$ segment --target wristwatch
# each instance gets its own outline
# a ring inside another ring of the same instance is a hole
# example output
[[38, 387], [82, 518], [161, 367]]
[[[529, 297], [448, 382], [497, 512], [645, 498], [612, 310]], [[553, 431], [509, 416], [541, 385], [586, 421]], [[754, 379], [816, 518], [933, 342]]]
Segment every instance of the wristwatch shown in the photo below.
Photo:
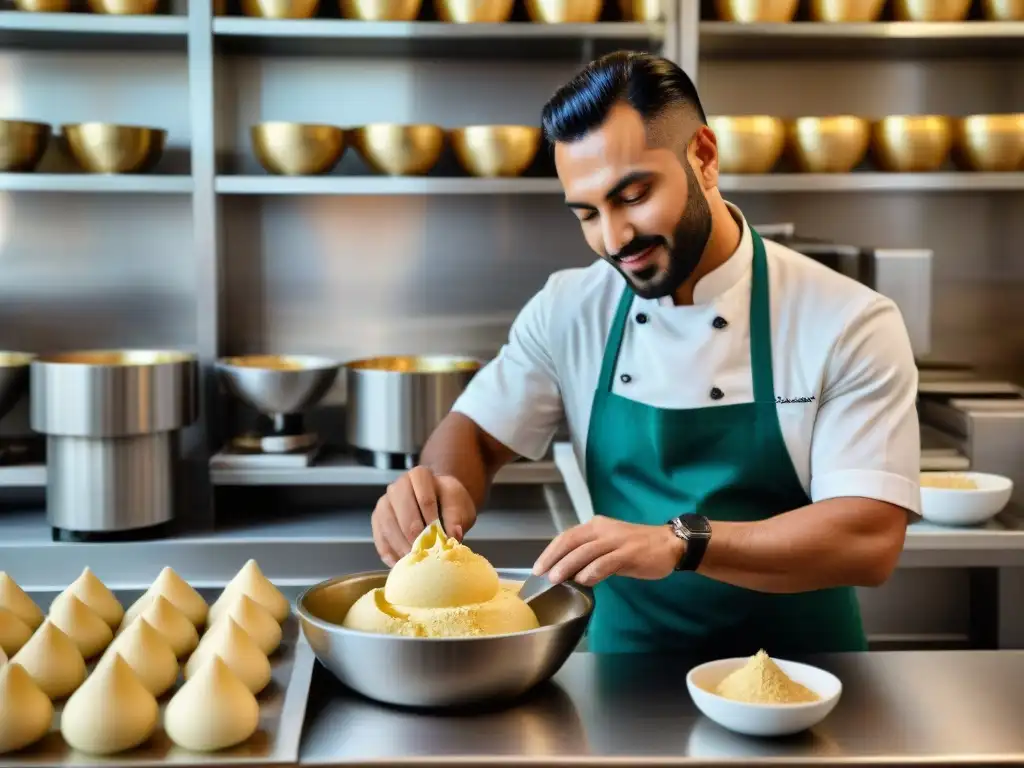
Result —
[[677, 537], [686, 543], [684, 554], [674, 568], [675, 571], [696, 571], [704, 556], [711, 538], [711, 527], [710, 522], [706, 517], [696, 514], [687, 514], [671, 519], [667, 523]]

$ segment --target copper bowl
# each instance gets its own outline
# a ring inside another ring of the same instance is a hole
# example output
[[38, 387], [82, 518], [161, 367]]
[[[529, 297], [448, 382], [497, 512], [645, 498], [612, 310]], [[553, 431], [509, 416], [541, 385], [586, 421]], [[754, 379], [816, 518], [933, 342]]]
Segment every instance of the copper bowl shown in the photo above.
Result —
[[717, 137], [719, 156], [719, 172], [725, 174], [761, 174], [770, 172], [779, 159], [785, 147], [786, 130], [785, 123], [780, 118], [769, 116], [721, 116], [709, 118], [708, 124]]
[[70, 0], [14, 0], [15, 9], [25, 12], [46, 13], [60, 13], [69, 11], [71, 5]]
[[810, 16], [812, 21], [835, 23], [864, 23], [877, 21], [881, 16], [886, 0], [811, 0], [810, 7]]
[[316, 175], [330, 172], [342, 157], [345, 147], [345, 135], [342, 129], [334, 126], [283, 122], [264, 122], [251, 127], [250, 131], [254, 152], [262, 167], [270, 173], [282, 175]]
[[501, 23], [506, 22], [511, 18], [514, 7], [514, 0], [434, 0], [434, 9], [439, 20], [451, 23]]
[[921, 116], [890, 116], [872, 124], [872, 153], [876, 163], [882, 170], [892, 172], [912, 173], [937, 171], [945, 164], [951, 150], [953, 133], [950, 119], [944, 116], [925, 115]]
[[935, 22], [958, 22], [966, 19], [970, 11], [972, 0], [894, 0], [894, 14], [897, 21]]
[[1024, 168], [1024, 113], [1017, 114], [973, 115], [958, 119], [954, 124], [954, 159], [957, 165], [964, 170], [983, 172], [1012, 172]]
[[603, 0], [526, 0], [526, 11], [530, 20], [536, 23], [552, 24], [565, 23], [596, 23], [600, 18], [603, 6]]
[[117, 125], [93, 122], [62, 126], [62, 133], [70, 154], [76, 163], [86, 172], [107, 174], [142, 173], [153, 168], [162, 157], [168, 132], [159, 128]]
[[342, 18], [365, 21], [415, 21], [419, 15], [422, 5], [422, 0], [339, 0], [339, 7]]
[[52, 133], [51, 126], [43, 123], [15, 120], [0, 120], [0, 172], [29, 172], [35, 170], [46, 152]]
[[867, 120], [853, 116], [828, 116], [824, 117], [800, 117], [788, 123], [787, 128], [788, 145], [798, 170], [811, 173], [848, 173], [860, 164], [867, 152], [870, 139], [870, 125]]
[[110, 15], [154, 15], [159, 7], [159, 0], [88, 0], [88, 7], [92, 13]]
[[738, 23], [778, 23], [789, 22], [793, 20], [798, 10], [799, 0], [715, 0], [715, 6], [717, 15], [720, 20]]
[[541, 132], [539, 128], [531, 126], [503, 125], [480, 125], [454, 129], [449, 134], [455, 155], [459, 163], [469, 174], [479, 177], [513, 177], [521, 175], [533, 162], [541, 143]]
[[391, 176], [421, 175], [430, 171], [439, 161], [444, 144], [444, 130], [437, 126], [424, 124], [410, 125], [379, 123], [358, 127], [351, 132], [351, 141], [364, 160], [375, 170]]
[[661, 21], [664, 17], [664, 5], [663, 0], [619, 0], [619, 7], [623, 20], [632, 22], [649, 23]]
[[983, 15], [987, 20], [998, 21], [1024, 21], [1024, 0], [982, 0], [982, 11]]
[[241, 0], [241, 10], [244, 15], [252, 17], [275, 19], [305, 19], [315, 17], [319, 8], [319, 0]]

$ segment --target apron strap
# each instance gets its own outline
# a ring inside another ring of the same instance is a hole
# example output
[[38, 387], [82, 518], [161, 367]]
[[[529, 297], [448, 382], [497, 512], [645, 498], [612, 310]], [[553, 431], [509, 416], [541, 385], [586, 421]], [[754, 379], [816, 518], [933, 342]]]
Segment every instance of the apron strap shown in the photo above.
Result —
[[612, 389], [612, 382], [618, 358], [625, 327], [635, 294], [627, 283], [620, 298], [610, 330], [608, 339], [606, 343], [598, 385], [598, 391], [610, 393]]
[[773, 378], [769, 282], [766, 253], [763, 241], [759, 234], [751, 228], [753, 255], [750, 314], [750, 333], [751, 361], [754, 401], [760, 403], [775, 402]]

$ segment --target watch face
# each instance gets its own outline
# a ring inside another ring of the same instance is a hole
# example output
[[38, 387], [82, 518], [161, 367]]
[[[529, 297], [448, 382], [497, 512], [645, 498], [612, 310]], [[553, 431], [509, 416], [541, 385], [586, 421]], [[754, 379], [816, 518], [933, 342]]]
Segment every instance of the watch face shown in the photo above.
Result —
[[681, 525], [689, 531], [691, 535], [698, 536], [708, 536], [711, 531], [709, 520], [700, 515], [693, 514], [687, 515], [680, 518]]

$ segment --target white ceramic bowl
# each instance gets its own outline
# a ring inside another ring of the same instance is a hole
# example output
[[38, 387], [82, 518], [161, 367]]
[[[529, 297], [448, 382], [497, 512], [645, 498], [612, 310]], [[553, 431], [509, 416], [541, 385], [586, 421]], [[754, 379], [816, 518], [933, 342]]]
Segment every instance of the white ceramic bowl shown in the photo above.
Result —
[[974, 472], [931, 472], [922, 474], [929, 476], [953, 475], [973, 480], [977, 489], [954, 489], [921, 487], [922, 515], [925, 520], [938, 524], [952, 526], [970, 526], [985, 523], [1004, 509], [1009, 501], [1013, 490], [1013, 482], [1008, 478], [998, 475]]
[[707, 717], [727, 729], [744, 735], [765, 737], [784, 736], [801, 732], [818, 724], [829, 714], [838, 702], [842, 691], [842, 683], [837, 677], [826, 671], [806, 664], [775, 659], [776, 663], [787, 676], [818, 694], [822, 698], [815, 702], [796, 704], [751, 704], [731, 700], [710, 692], [729, 674], [747, 663], [749, 658], [731, 658], [706, 663], [691, 669], [686, 679], [689, 692], [699, 710]]

